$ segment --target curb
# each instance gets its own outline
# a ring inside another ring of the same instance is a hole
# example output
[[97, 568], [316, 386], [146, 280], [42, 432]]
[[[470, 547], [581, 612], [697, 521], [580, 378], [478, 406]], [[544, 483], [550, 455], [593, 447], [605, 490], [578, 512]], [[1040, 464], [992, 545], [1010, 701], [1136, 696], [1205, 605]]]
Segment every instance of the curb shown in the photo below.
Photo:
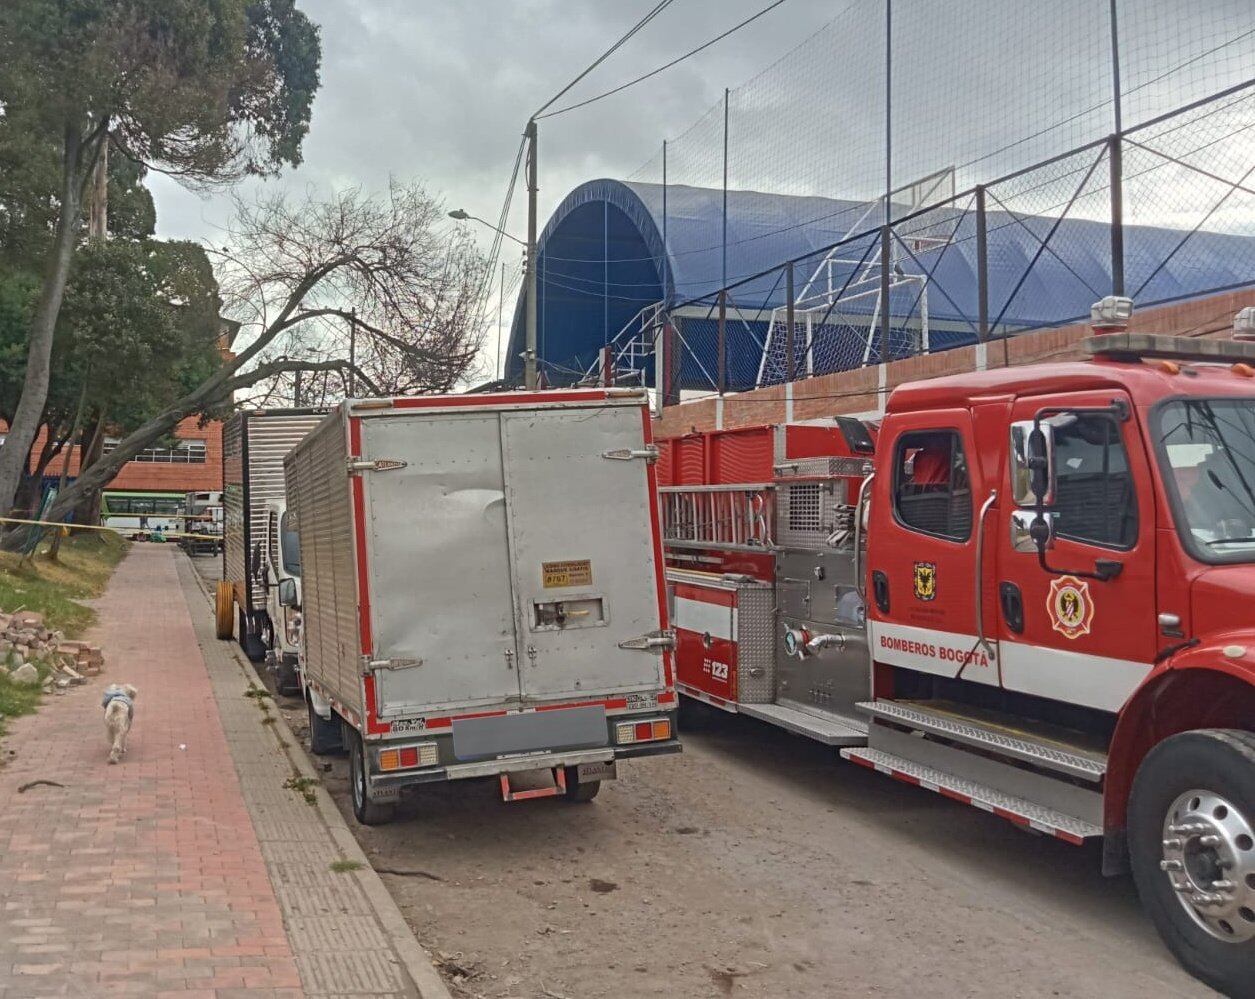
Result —
[[[287, 748], [280, 748], [300, 776], [314, 780], [312, 786], [319, 815], [345, 859], [358, 863], [361, 867], [353, 872], [393, 949], [419, 992], [420, 999], [453, 999], [436, 969], [430, 955], [418, 941], [327, 790], [304, 749], [303, 742], [294, 735], [282, 713], [275, 710], [275, 727]], [[264, 683], [255, 666], [232, 649], [233, 656], [248, 676], [265, 688]], [[199, 588], [212, 609], [213, 601], [205, 581], [193, 566], [193, 574]]]

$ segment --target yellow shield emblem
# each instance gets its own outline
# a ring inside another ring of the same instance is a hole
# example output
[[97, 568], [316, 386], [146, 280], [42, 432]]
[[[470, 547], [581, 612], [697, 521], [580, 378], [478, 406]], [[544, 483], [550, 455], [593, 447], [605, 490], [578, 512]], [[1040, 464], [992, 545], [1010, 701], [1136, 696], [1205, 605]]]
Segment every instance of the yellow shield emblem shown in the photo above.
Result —
[[915, 562], [913, 573], [913, 591], [916, 598], [922, 601], [932, 601], [936, 595], [936, 564], [929, 562]]

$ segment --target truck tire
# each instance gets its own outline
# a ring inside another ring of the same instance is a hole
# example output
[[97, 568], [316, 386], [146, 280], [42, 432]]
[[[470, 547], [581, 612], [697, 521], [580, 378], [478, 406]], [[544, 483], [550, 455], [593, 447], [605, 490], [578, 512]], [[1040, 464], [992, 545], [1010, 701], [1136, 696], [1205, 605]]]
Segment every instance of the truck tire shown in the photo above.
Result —
[[1128, 811], [1128, 836], [1131, 867], [1139, 896], [1166, 945], [1187, 971], [1226, 996], [1248, 999], [1255, 997], [1255, 821], [1255, 732], [1216, 729], [1191, 731], [1168, 738], [1149, 752], [1135, 775]]
[[566, 791], [565, 796], [566, 800], [576, 803], [584, 803], [591, 802], [600, 791], [601, 780], [581, 782], [578, 777], [578, 766], [567, 766], [565, 770]]
[[363, 741], [360, 734], [346, 726], [344, 735], [350, 746], [350, 784], [352, 805], [354, 814], [359, 823], [369, 826], [384, 824], [393, 819], [394, 809], [392, 803], [383, 803], [370, 800], [366, 759]]
[[215, 600], [215, 635], [220, 640], [230, 640], [233, 636], [234, 587], [232, 583], [226, 580], [219, 580], [216, 587]]
[[258, 634], [254, 633], [249, 627], [249, 615], [241, 608], [239, 612], [239, 619], [238, 624], [239, 632], [238, 641], [241, 649], [250, 662], [257, 663], [262, 661], [265, 657], [265, 647]]
[[343, 752], [342, 726], [334, 711], [329, 719], [324, 719], [313, 709], [312, 702], [307, 699], [307, 706], [309, 725], [310, 750], [312, 754], [323, 756]]

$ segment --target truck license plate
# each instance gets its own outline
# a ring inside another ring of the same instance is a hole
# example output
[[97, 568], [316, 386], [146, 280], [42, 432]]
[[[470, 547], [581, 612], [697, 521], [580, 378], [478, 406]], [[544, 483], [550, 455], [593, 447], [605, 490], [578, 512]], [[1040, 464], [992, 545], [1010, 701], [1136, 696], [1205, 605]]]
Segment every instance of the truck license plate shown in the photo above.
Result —
[[617, 775], [616, 770], [616, 764], [614, 760], [603, 762], [578, 763], [578, 778], [580, 782], [586, 782], [615, 779]]

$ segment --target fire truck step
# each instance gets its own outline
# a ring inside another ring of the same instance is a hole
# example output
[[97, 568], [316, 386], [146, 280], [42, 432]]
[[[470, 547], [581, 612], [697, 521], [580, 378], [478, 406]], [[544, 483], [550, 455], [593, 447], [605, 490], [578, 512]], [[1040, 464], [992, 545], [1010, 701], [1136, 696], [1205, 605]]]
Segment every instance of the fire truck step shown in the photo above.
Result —
[[1055, 810], [1002, 792], [976, 782], [963, 779], [883, 751], [863, 748], [847, 748], [840, 751], [843, 758], [910, 784], [916, 785], [999, 816], [1014, 823], [1061, 839], [1080, 846], [1085, 840], [1102, 836], [1101, 827]]
[[945, 739], [974, 746], [1092, 783], [1100, 783], [1106, 772], [1105, 755], [1066, 748], [1055, 742], [1036, 739], [1022, 733], [1012, 734], [973, 718], [945, 712], [933, 711], [919, 705], [889, 700], [857, 703], [857, 709], [873, 718]]
[[861, 746], [867, 742], [867, 726], [859, 720], [829, 713], [813, 713], [778, 704], [738, 704], [737, 709], [739, 713], [775, 724], [792, 732], [806, 736], [830, 746]]

